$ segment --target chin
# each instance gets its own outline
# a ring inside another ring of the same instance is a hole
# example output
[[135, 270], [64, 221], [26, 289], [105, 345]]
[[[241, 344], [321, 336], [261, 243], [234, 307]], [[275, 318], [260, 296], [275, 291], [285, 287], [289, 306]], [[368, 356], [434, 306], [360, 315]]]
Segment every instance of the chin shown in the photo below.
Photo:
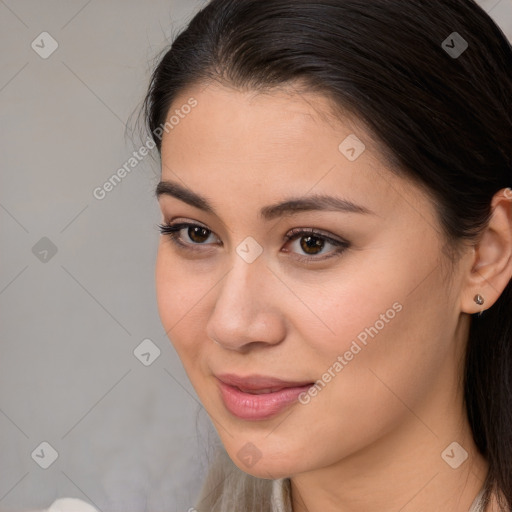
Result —
[[[270, 479], [277, 479], [290, 477], [292, 474], [304, 471], [299, 467], [306, 465], [302, 456], [297, 459], [280, 449], [273, 450], [273, 446], [268, 441], [254, 442], [248, 440], [240, 442], [224, 444], [224, 449], [234, 465], [235, 465], [242, 471], [257, 478]], [[298, 450], [293, 450], [295, 455]]]

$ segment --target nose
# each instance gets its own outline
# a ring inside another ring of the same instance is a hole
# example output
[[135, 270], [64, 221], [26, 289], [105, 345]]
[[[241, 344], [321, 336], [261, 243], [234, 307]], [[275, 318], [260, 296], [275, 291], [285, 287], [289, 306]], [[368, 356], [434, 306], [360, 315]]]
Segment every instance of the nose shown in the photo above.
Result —
[[226, 349], [245, 352], [251, 347], [257, 345], [275, 345], [285, 338], [285, 323], [279, 304], [278, 286], [283, 286], [266, 265], [262, 255], [250, 264], [235, 254], [233, 266], [216, 287], [217, 293], [214, 307], [207, 324], [207, 336]]

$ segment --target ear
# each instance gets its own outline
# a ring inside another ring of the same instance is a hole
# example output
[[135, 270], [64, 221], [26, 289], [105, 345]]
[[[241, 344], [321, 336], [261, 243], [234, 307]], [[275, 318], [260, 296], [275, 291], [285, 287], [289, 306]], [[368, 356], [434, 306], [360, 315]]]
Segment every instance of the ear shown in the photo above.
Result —
[[[491, 205], [492, 215], [488, 224], [481, 235], [477, 243], [473, 246], [465, 283], [461, 295], [461, 311], [472, 314], [486, 310], [494, 304], [512, 278], [512, 189], [508, 188], [501, 190], [494, 195]], [[484, 302], [480, 305], [474, 300], [477, 295], [481, 296]]]

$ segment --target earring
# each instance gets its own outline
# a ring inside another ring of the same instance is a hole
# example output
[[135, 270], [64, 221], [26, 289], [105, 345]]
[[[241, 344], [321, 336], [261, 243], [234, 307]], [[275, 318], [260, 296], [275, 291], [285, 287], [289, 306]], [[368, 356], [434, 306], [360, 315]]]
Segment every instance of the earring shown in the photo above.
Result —
[[481, 305], [484, 303], [484, 299], [480, 294], [476, 294], [473, 299], [476, 304]]

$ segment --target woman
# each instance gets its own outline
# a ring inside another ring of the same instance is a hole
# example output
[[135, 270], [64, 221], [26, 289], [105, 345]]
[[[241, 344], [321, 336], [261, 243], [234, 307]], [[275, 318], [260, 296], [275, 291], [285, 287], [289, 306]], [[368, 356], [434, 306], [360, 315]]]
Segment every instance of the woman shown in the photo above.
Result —
[[512, 510], [512, 54], [511, 46], [499, 28], [473, 0], [213, 0], [194, 17], [156, 66], [145, 102], [146, 122], [161, 156], [162, 175], [156, 191], [162, 214], [161, 237], [156, 266], [157, 299], [162, 322], [223, 445], [207, 477], [195, 509], [202, 511], [413, 511], [492, 512]]

